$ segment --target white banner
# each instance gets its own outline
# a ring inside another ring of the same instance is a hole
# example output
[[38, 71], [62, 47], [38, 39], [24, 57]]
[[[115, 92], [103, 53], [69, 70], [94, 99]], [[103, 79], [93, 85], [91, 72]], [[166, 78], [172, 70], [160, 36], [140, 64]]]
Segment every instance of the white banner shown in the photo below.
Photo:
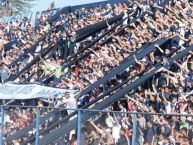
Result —
[[49, 87], [39, 85], [35, 84], [15, 84], [7, 83], [5, 84], [0, 84], [0, 99], [25, 99], [42, 98], [49, 98], [49, 97], [53, 98], [54, 95], [65, 93], [70, 93], [74, 94], [77, 93], [77, 90], [62, 89]]

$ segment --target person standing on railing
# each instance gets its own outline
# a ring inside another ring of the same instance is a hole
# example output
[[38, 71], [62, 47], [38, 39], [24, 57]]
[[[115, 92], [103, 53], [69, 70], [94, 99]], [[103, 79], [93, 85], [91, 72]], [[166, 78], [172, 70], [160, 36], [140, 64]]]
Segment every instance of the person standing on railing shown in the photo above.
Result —
[[66, 59], [73, 54], [73, 43], [72, 38], [69, 34], [64, 32], [61, 37], [60, 40], [61, 48], [62, 50], [61, 51], [63, 55], [64, 59]]
[[72, 37], [69, 38], [69, 36], [66, 41], [67, 57], [68, 57], [72, 55], [73, 53], [73, 44]]

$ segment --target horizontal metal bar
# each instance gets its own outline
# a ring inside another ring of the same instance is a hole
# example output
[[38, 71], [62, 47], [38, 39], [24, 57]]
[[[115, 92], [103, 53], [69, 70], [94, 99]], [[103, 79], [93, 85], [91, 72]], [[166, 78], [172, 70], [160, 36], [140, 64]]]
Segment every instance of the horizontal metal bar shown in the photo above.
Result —
[[117, 113], [132, 114], [144, 114], [153, 115], [157, 115], [172, 116], [185, 116], [189, 117], [193, 116], [193, 114], [174, 114], [170, 113], [172, 114], [164, 113], [157, 113], [141, 112], [126, 112], [116, 111], [104, 110], [88, 109], [75, 109], [59, 107], [55, 108], [56, 107], [49, 107], [43, 106], [45, 107], [33, 106], [28, 106], [12, 105], [7, 105], [7, 106], [0, 105], [0, 107], [3, 106], [4, 108], [8, 107], [12, 107], [14, 108], [18, 107], [25, 108], [40, 108], [49, 109], [64, 110], [72, 110], [76, 111], [89, 112], [95, 112], [110, 113]]

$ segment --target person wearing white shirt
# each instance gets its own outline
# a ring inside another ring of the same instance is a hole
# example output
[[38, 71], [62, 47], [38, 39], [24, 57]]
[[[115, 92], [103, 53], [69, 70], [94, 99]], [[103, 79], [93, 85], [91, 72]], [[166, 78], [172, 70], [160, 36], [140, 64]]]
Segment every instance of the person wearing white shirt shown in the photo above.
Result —
[[[126, 9], [124, 12], [123, 21], [124, 19], [123, 26], [126, 26], [128, 21], [129, 20], [125, 18], [128, 18], [128, 14]], [[124, 20], [125, 19], [127, 20]]]
[[108, 116], [105, 121], [106, 125], [110, 128], [114, 127], [113, 126], [114, 120], [113, 118], [109, 113]]
[[[73, 94], [71, 94], [67, 93], [64, 97], [63, 99], [63, 103], [64, 103], [66, 108], [69, 109], [76, 109], [77, 107], [76, 103], [76, 99], [75, 99]], [[67, 110], [67, 113], [70, 114], [75, 111], [73, 110]]]
[[114, 116], [115, 120], [115, 121], [112, 128], [112, 134], [115, 145], [117, 143], [120, 137], [121, 126], [116, 116]]

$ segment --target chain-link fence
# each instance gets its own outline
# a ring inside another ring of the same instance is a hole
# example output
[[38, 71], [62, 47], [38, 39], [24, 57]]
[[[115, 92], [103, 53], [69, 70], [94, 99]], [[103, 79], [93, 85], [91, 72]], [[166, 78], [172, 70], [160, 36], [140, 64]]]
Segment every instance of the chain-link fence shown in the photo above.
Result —
[[1, 135], [0, 139], [1, 145], [5, 144], [33, 144], [37, 145], [42, 144], [48, 144], [48, 142], [54, 145], [69, 145], [73, 144], [84, 145], [159, 145], [163, 145], [167, 144], [172, 145], [180, 144], [189, 145], [193, 143], [193, 114], [164, 114], [158, 113], [136, 112], [101, 110], [93, 110], [81, 109], [69, 110], [62, 108], [33, 107], [7, 106], [1, 106], [1, 127], [0, 131]]

